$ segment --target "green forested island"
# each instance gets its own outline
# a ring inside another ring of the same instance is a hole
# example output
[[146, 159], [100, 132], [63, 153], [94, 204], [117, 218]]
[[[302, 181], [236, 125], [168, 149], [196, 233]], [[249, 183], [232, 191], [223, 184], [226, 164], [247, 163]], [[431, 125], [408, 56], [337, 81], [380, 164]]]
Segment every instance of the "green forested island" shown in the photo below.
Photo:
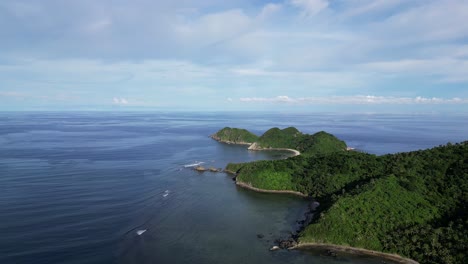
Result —
[[216, 140], [222, 142], [234, 144], [251, 144], [258, 140], [258, 136], [250, 132], [245, 129], [242, 129], [226, 127], [214, 134], [210, 136]]
[[425, 263], [468, 263], [468, 220], [467, 216], [468, 192], [468, 142], [447, 145], [425, 150], [379, 156], [353, 151], [345, 151], [346, 144], [327, 132], [320, 132], [313, 135], [302, 134], [295, 127], [282, 130], [275, 128], [269, 130], [256, 141], [261, 147], [290, 148], [300, 149], [303, 154], [283, 160], [261, 161], [237, 164], [228, 164], [226, 170], [236, 173], [236, 183], [260, 189], [291, 191], [305, 194], [319, 201], [320, 205], [313, 221], [301, 231], [298, 238], [299, 246], [322, 244], [340, 245], [398, 254]]
[[259, 137], [252, 133], [244, 129], [232, 128], [226, 127], [211, 136], [214, 139], [221, 142], [230, 143], [250, 144], [250, 149], [256, 150], [269, 149], [293, 149], [301, 152], [302, 154], [307, 155], [317, 153], [326, 153], [346, 150], [346, 144], [332, 135], [322, 131], [311, 135], [301, 133], [300, 131], [293, 127], [289, 127], [282, 130], [278, 128], [271, 128]]

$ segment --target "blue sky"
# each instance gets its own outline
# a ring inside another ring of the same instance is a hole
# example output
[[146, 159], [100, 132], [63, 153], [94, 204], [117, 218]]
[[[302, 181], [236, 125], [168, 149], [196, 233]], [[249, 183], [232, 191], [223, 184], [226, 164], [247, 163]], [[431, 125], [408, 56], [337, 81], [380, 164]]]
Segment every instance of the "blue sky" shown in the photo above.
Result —
[[46, 0], [37, 1], [3, 0], [0, 5], [0, 110], [214, 110], [351, 111], [420, 112], [435, 111], [468, 112], [468, 1], [464, 0], [334, 0], [235, 1], [225, 0], [178, 0], [166, 1], [82, 0], [78, 1]]

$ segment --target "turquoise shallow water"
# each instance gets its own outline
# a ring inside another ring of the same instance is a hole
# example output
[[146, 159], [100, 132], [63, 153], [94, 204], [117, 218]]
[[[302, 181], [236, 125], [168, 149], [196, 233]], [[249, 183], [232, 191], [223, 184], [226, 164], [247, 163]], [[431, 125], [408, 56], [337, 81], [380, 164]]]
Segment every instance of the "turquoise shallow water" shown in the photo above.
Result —
[[[295, 221], [301, 218], [307, 207], [307, 202], [296, 197], [256, 193], [236, 187], [230, 177], [223, 173], [199, 173], [183, 166], [200, 162], [206, 166], [223, 167], [229, 162], [285, 158], [289, 153], [271, 152], [248, 152], [245, 147], [221, 144], [212, 140], [208, 136], [224, 126], [241, 127], [260, 133], [273, 126], [285, 127], [293, 125], [305, 132], [311, 133], [323, 130], [333, 133], [355, 148], [377, 154], [421, 149], [445, 143], [466, 140], [468, 118], [463, 116], [420, 115], [401, 116], [389, 115], [340, 115], [328, 114], [304, 115], [236, 113], [0, 113], [0, 263], [296, 263], [381, 263], [381, 260], [342, 255], [337, 259], [321, 256], [322, 252], [284, 251], [272, 252], [268, 250], [275, 239], [285, 237], [296, 228]], [[137, 234], [138, 230], [146, 230], [142, 235]], [[257, 238], [257, 234], [264, 234], [262, 239]]]

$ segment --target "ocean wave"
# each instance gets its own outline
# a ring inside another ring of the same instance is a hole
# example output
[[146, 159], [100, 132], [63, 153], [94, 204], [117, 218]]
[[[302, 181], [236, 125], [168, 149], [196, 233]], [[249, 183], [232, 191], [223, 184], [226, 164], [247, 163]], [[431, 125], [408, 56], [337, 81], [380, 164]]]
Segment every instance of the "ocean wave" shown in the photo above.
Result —
[[186, 168], [198, 166], [206, 162], [196, 162], [192, 164], [187, 164], [182, 166]]
[[135, 233], [140, 236], [148, 230], [144, 229], [141, 229], [143, 230], [139, 230]]

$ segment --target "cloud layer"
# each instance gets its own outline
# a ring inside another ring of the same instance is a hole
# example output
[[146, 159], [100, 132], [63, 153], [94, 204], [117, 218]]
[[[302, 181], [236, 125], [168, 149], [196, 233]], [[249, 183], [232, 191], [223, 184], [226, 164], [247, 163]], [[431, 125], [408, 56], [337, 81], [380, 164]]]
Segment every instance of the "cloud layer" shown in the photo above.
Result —
[[374, 96], [366, 95], [368, 96], [344, 96], [320, 97], [292, 98], [288, 96], [279, 96], [270, 98], [252, 97], [240, 98], [239, 101], [245, 103], [269, 103], [292, 104], [341, 104], [350, 105], [371, 104], [369, 105], [378, 104], [387, 104], [396, 105], [403, 104], [407, 105], [420, 104], [468, 104], [468, 98], [463, 99], [461, 98], [454, 98], [448, 99], [432, 97], [434, 98], [427, 98], [419, 96], [414, 98], [404, 97], [396, 97]]
[[[362, 101], [356, 94], [376, 94], [375, 101], [388, 102], [407, 101], [416, 106], [418, 97], [436, 102], [433, 98], [468, 98], [468, 2], [457, 0], [391, 0], [308, 0], [258, 1], [236, 0], [218, 1], [212, 0], [200, 1], [192, 0], [160, 1], [139, 0], [133, 1], [53, 1], [4, 0], [0, 4], [0, 104], [10, 107], [25, 105], [46, 104], [49, 97], [51, 109], [62, 99], [70, 105], [124, 105], [120, 99], [125, 99], [130, 105], [153, 105], [177, 108], [181, 106], [202, 107], [209, 104], [216, 109], [223, 109], [225, 98], [257, 98], [285, 100], [274, 96], [287, 93], [292, 98], [322, 98], [315, 101], [323, 101], [327, 98]], [[446, 105], [455, 99], [441, 99]], [[118, 95], [118, 102], [110, 99]], [[463, 102], [460, 107], [468, 111]], [[20, 97], [11, 94], [28, 95]]]

